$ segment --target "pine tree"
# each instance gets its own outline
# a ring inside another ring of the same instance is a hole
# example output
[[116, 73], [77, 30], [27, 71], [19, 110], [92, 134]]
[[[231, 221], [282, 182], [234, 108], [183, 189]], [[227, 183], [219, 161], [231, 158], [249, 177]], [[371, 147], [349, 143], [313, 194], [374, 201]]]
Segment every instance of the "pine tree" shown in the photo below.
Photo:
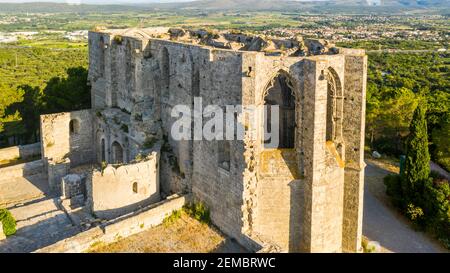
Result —
[[425, 110], [423, 105], [419, 104], [415, 111], [409, 128], [410, 132], [406, 145], [406, 159], [402, 187], [404, 195], [408, 201], [418, 200], [416, 197], [420, 197], [421, 192], [423, 188], [423, 185], [430, 175], [430, 157], [428, 147], [427, 123], [425, 117]]

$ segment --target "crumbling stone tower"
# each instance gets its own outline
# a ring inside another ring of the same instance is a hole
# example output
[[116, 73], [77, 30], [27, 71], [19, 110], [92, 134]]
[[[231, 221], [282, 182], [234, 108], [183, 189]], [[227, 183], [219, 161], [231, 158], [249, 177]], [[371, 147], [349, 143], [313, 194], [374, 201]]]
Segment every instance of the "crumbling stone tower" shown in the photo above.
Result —
[[[363, 152], [367, 58], [363, 50], [343, 49], [319, 40], [285, 39], [236, 34], [158, 28], [154, 29], [107, 30], [89, 32], [89, 79], [92, 86], [92, 110], [94, 147], [97, 162], [106, 161], [111, 162], [132, 160], [143, 150], [160, 143], [160, 180], [162, 193], [187, 192], [210, 208], [213, 223], [242, 244], [255, 249], [271, 245], [286, 251], [321, 252], [355, 252], [360, 250], [362, 222], [364, 172]], [[192, 140], [174, 141], [169, 133], [176, 119], [170, 115], [172, 108], [177, 104], [193, 105], [195, 97], [201, 97], [203, 105], [280, 105], [281, 113], [280, 131], [281, 141], [277, 147], [267, 147], [263, 140], [266, 118], [262, 112], [255, 117], [256, 123], [244, 118], [238, 121], [245, 127], [245, 140], [223, 141]], [[260, 137], [250, 138], [251, 133]]]

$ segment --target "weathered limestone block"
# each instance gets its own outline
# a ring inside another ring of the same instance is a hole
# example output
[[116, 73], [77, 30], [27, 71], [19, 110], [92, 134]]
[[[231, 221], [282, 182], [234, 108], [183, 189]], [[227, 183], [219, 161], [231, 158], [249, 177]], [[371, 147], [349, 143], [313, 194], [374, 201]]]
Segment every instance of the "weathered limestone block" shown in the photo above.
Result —
[[78, 195], [83, 195], [85, 192], [85, 182], [81, 176], [76, 174], [70, 174], [63, 177], [61, 183], [62, 194], [61, 198], [64, 199], [69, 199], [74, 197]]
[[70, 160], [68, 159], [63, 160], [65, 161], [60, 162], [56, 162], [50, 161], [47, 166], [48, 176], [49, 185], [52, 190], [58, 194], [61, 194], [61, 184], [62, 178], [66, 176], [69, 172], [70, 168]]
[[85, 195], [83, 194], [78, 194], [80, 195], [73, 196], [70, 200], [70, 205], [72, 208], [76, 208], [84, 206], [85, 202]]
[[344, 138], [346, 145], [346, 158], [344, 198], [343, 247], [343, 252], [361, 252], [363, 212], [364, 180], [364, 170], [365, 166], [364, 159], [365, 111], [367, 72], [367, 57], [364, 52], [352, 50], [354, 51], [347, 51], [345, 58], [345, 90], [347, 99], [344, 104], [344, 116], [343, 129], [345, 133]]
[[50, 161], [59, 162], [69, 158], [73, 167], [92, 162], [94, 158], [93, 147], [93, 130], [92, 119], [90, 110], [83, 110], [78, 111], [44, 115], [41, 116], [41, 142], [42, 158]]
[[159, 155], [155, 152], [141, 162], [118, 166], [109, 165], [104, 170], [94, 170], [87, 179], [86, 183], [90, 209], [98, 217], [105, 219], [111, 219], [130, 212], [153, 203], [160, 201], [159, 178]]

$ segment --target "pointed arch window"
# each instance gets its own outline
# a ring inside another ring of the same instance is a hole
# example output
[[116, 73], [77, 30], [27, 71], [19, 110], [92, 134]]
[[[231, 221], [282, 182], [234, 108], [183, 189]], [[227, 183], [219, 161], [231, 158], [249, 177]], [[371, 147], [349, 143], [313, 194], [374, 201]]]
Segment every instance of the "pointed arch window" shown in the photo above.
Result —
[[169, 97], [170, 79], [170, 57], [168, 49], [164, 47], [161, 52], [161, 60], [160, 65], [162, 89], [162, 93], [165, 97]]
[[[265, 93], [264, 102], [265, 106], [267, 106], [264, 117], [265, 133], [269, 133], [271, 137], [265, 137], [265, 148], [291, 149], [295, 147], [296, 115], [296, 109], [293, 85], [288, 74], [282, 71], [277, 76], [273, 78]], [[274, 106], [279, 107], [278, 118], [273, 116], [276, 112]], [[274, 136], [278, 136], [278, 141], [274, 141]], [[278, 132], [272, 132], [272, 128], [275, 131], [278, 126]]]
[[340, 80], [338, 75], [333, 68], [328, 68], [326, 73], [327, 87], [327, 92], [326, 131], [326, 141], [340, 142], [342, 133], [343, 109], [343, 93]]

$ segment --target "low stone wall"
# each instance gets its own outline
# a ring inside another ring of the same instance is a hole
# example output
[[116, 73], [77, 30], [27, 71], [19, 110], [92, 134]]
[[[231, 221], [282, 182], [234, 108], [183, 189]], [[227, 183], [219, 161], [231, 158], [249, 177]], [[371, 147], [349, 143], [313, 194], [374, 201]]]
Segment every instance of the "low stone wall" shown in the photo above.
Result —
[[18, 158], [25, 160], [39, 156], [40, 156], [41, 152], [41, 146], [40, 142], [32, 144], [16, 146], [0, 149], [0, 161], [4, 161], [13, 160], [20, 159]]
[[34, 161], [16, 165], [8, 167], [0, 168], [0, 180], [6, 181], [5, 180], [21, 177], [24, 177], [38, 174], [43, 173], [44, 167], [42, 160], [36, 160], [38, 161]]
[[62, 178], [61, 185], [61, 191], [62, 193], [61, 198], [64, 199], [70, 199], [77, 196], [86, 194], [86, 186], [85, 188], [86, 177], [81, 176], [76, 174], [70, 174]]
[[94, 214], [98, 217], [104, 219], [112, 219], [160, 201], [159, 176], [159, 155], [155, 152], [141, 162], [124, 165], [117, 167], [110, 165], [103, 170], [94, 170], [91, 175], [87, 178], [86, 185], [89, 198], [89, 206]]
[[70, 159], [66, 158], [64, 161], [58, 162], [51, 161], [47, 162], [47, 168], [48, 180], [50, 188], [55, 192], [59, 194], [61, 194], [61, 184], [62, 178], [68, 174], [70, 169], [70, 165], [71, 165]]
[[121, 237], [126, 237], [146, 230], [162, 223], [164, 219], [171, 214], [174, 210], [178, 210], [191, 200], [190, 195], [174, 195], [169, 197], [165, 200], [153, 205], [113, 220], [99, 226], [86, 231], [36, 251], [38, 253], [78, 253], [86, 251], [95, 243], [111, 243]]
[[68, 112], [43, 115], [40, 118], [41, 133], [42, 153], [42, 157], [50, 161], [59, 162], [69, 158], [72, 167], [83, 165], [94, 161], [95, 157], [95, 150], [94, 148], [92, 116], [90, 110], [79, 110], [81, 111]]

